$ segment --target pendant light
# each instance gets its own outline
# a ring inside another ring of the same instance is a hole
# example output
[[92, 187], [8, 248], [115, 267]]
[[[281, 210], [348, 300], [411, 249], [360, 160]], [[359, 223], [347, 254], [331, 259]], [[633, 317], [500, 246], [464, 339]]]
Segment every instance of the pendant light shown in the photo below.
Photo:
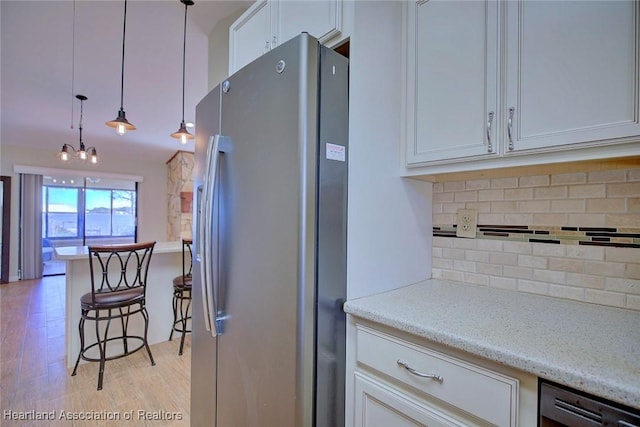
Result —
[[184, 119], [185, 77], [185, 66], [186, 44], [186, 36], [187, 14], [187, 8], [195, 3], [191, 0], [181, 0], [179, 1], [185, 5], [184, 20], [183, 46], [182, 75], [182, 120], [179, 129], [170, 136], [179, 140], [181, 144], [186, 144], [188, 140], [195, 138], [186, 128]]
[[125, 112], [123, 109], [123, 101], [124, 79], [125, 46], [126, 22], [127, 0], [124, 0], [124, 11], [123, 30], [122, 53], [121, 80], [121, 99], [120, 108], [116, 119], [109, 121], [105, 123], [107, 126], [115, 128], [117, 135], [124, 135], [127, 130], [136, 130], [136, 127], [127, 120]]
[[69, 149], [79, 159], [83, 161], [89, 160], [92, 164], [98, 163], [97, 149], [94, 147], [85, 148], [85, 145], [82, 139], [82, 135], [83, 103], [88, 97], [79, 94], [75, 97], [80, 100], [81, 105], [79, 127], [79, 147], [77, 150], [70, 144], [64, 144], [59, 154], [58, 155], [59, 159], [66, 162], [70, 159], [69, 154]]

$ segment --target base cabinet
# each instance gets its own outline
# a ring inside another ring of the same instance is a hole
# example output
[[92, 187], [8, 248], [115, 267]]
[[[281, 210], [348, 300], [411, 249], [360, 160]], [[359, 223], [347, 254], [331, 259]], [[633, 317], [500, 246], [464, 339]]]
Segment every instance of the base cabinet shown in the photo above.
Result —
[[356, 395], [355, 408], [355, 425], [363, 427], [387, 427], [391, 426], [398, 427], [427, 426], [441, 427], [460, 426], [464, 425], [451, 418], [434, 408], [401, 392], [397, 388], [389, 386], [370, 377], [360, 374], [356, 374], [355, 381], [355, 391]]
[[357, 427], [420, 426], [495, 426], [508, 427], [536, 425], [537, 397], [537, 377], [487, 361], [480, 361], [476, 356], [460, 357], [466, 354], [453, 349], [444, 351], [442, 346], [423, 340], [410, 339], [405, 333], [352, 317], [349, 324], [348, 369], [347, 377], [352, 382], [348, 384], [352, 399], [347, 399], [347, 407], [352, 402], [352, 409], [347, 408], [347, 424]]

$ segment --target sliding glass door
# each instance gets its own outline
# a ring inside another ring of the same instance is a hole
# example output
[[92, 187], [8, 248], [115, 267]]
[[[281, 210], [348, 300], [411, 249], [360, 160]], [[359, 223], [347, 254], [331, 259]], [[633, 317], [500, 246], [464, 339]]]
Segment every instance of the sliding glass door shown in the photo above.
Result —
[[42, 194], [43, 200], [43, 239], [77, 239], [81, 236], [80, 231], [82, 228], [80, 224], [81, 215], [77, 214], [82, 211], [78, 208], [82, 200], [80, 188], [74, 187], [43, 185], [43, 190]]

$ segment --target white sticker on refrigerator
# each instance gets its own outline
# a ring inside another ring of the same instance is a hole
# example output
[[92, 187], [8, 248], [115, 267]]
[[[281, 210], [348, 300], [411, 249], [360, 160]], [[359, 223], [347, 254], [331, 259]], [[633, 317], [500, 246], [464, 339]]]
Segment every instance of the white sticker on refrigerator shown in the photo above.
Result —
[[343, 163], [346, 159], [346, 155], [345, 146], [330, 143], [326, 143], [326, 158], [330, 160], [342, 161]]

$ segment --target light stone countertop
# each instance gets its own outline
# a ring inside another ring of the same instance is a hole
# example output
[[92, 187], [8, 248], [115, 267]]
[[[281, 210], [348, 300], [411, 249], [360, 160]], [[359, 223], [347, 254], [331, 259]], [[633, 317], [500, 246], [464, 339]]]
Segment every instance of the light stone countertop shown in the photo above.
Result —
[[[88, 246], [62, 246], [54, 248], [54, 255], [56, 259], [67, 261], [67, 260], [88, 259]], [[156, 242], [153, 252], [157, 254], [160, 253], [182, 252], [182, 241], [168, 241], [166, 242]]]
[[589, 393], [640, 409], [640, 313], [633, 311], [516, 292], [437, 279], [430, 280], [373, 296], [346, 301], [344, 308], [347, 313], [404, 331], [420, 337], [477, 355]]

